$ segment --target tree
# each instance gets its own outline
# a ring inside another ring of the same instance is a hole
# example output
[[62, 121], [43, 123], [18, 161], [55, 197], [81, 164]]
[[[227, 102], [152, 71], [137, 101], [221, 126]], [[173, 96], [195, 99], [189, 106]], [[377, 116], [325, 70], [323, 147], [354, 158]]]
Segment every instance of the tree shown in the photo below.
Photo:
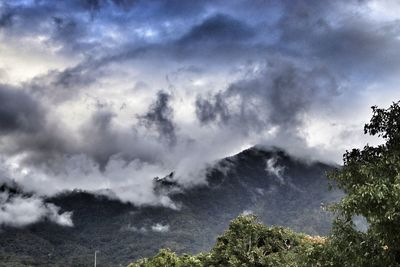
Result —
[[281, 227], [268, 227], [258, 222], [256, 216], [252, 215], [240, 216], [231, 222], [228, 229], [218, 238], [216, 243], [210, 253], [203, 253], [198, 255], [192, 256], [186, 254], [179, 256], [167, 249], [163, 249], [154, 257], [142, 259], [128, 266], [130, 267], [229, 267], [289, 267], [297, 267], [304, 266], [301, 263], [306, 250], [311, 248], [315, 242], [311, 237], [301, 234], [297, 234], [288, 229]]
[[203, 266], [200, 259], [196, 256], [193, 256], [185, 254], [181, 256], [178, 256], [173, 252], [168, 249], [161, 249], [158, 254], [151, 258], [147, 258], [141, 259], [136, 262], [129, 265], [128, 267], [185, 267], [199, 267]]
[[205, 266], [238, 266], [242, 267], [273, 266], [298, 266], [295, 260], [304, 247], [305, 242], [305, 235], [297, 234], [286, 228], [280, 227], [268, 227], [258, 222], [256, 216], [252, 215], [246, 216], [240, 216], [231, 222], [228, 229], [223, 235], [218, 238], [214, 247], [211, 251], [209, 261], [205, 263]]
[[[381, 109], [375, 106], [372, 107], [373, 114], [370, 122], [364, 126], [364, 133], [382, 138], [383, 144], [376, 146], [367, 145], [362, 149], [354, 149], [345, 153], [343, 157], [344, 166], [328, 175], [346, 194], [340, 202], [332, 207], [337, 212], [339, 216], [335, 223], [330, 243], [338, 247], [346, 244], [357, 250], [353, 254], [363, 258], [366, 262], [364, 266], [393, 266], [400, 265], [400, 102], [392, 104], [388, 109]], [[352, 222], [353, 216], [363, 216], [368, 223], [368, 229], [365, 234], [357, 231]], [[373, 264], [372, 255], [374, 259], [380, 258], [381, 263]], [[386, 265], [382, 265], [382, 261], [386, 261]], [[341, 236], [341, 241], [338, 240], [337, 236]]]

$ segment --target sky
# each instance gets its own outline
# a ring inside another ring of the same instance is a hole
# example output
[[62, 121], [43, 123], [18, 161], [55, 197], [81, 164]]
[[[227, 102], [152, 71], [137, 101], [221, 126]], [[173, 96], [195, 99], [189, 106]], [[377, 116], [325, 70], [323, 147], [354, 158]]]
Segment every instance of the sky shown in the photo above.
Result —
[[344, 150], [380, 142], [363, 135], [363, 126], [370, 118], [372, 105], [387, 107], [394, 101], [400, 100], [398, 85], [400, 78], [400, 2], [396, 0], [279, 0], [73, 0], [63, 1], [41, 0], [0, 0], [0, 182], [17, 183], [24, 191], [35, 192], [32, 197], [0, 195], [0, 206], [9, 208], [0, 210], [0, 224], [9, 224], [12, 207], [33, 205], [42, 211], [38, 218], [47, 218], [63, 225], [72, 226], [71, 213], [59, 213], [58, 207], [47, 204], [42, 198], [66, 190], [80, 189], [111, 195], [115, 198], [138, 205], [160, 205], [174, 209], [178, 208], [168, 197], [154, 194], [153, 179], [175, 171], [175, 177], [184, 187], [205, 183], [206, 169], [220, 159], [255, 145], [280, 147], [297, 157], [340, 164]]

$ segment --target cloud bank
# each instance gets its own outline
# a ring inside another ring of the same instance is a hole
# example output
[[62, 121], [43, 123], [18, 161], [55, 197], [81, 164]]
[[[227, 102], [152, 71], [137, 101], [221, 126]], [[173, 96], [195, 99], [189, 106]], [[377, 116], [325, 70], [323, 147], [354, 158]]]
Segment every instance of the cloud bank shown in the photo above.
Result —
[[[76, 188], [97, 192], [113, 192], [113, 197], [138, 205], [160, 205], [176, 209], [180, 207], [167, 196], [155, 190], [153, 177], [162, 177], [174, 170], [174, 179], [184, 186], [204, 183], [206, 169], [217, 160], [254, 145], [278, 146], [297, 156], [339, 163], [344, 150], [370, 142], [380, 142], [363, 136], [362, 126], [369, 118], [369, 107], [376, 104], [384, 106], [400, 98], [398, 87], [400, 64], [399, 44], [400, 12], [392, 12], [400, 7], [395, 0], [339, 1], [315, 1], [311, 0], [289, 1], [184, 1], [74, 0], [60, 3], [48, 0], [34, 1], [0, 1], [0, 165], [3, 175], [16, 182], [26, 190], [45, 197]], [[2, 201], [4, 223], [11, 218], [12, 210], [24, 210], [26, 206], [35, 207], [37, 220], [48, 219], [64, 225], [71, 225], [71, 216], [44, 202], [37, 196], [12, 198], [4, 194]], [[21, 226], [30, 220], [21, 216]]]

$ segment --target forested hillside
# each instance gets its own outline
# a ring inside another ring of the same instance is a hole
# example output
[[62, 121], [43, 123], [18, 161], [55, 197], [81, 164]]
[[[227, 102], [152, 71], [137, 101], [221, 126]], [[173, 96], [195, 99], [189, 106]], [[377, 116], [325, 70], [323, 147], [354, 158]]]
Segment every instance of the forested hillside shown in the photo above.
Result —
[[67, 211], [73, 211], [74, 227], [62, 227], [47, 221], [40, 222], [23, 229], [7, 227], [1, 232], [0, 253], [3, 266], [33, 265], [50, 266], [65, 263], [69, 266], [86, 266], [93, 263], [94, 250], [99, 250], [98, 259], [98, 266], [115, 266], [121, 264], [125, 266], [134, 259], [154, 255], [161, 248], [169, 248], [178, 253], [197, 253], [210, 250], [218, 235], [222, 234], [231, 220], [242, 214], [256, 213], [261, 221], [269, 225], [279, 225], [310, 234], [328, 234], [331, 226], [331, 216], [322, 209], [322, 205], [339, 198], [339, 191], [329, 191], [325, 172], [334, 167], [320, 163], [311, 163], [296, 159], [279, 149], [266, 149], [259, 147], [254, 147], [229, 158], [219, 161], [209, 171], [207, 178], [208, 184], [189, 188], [182, 188], [174, 179], [173, 174], [154, 180], [154, 190], [161, 194], [168, 194], [180, 208], [175, 210], [161, 207], [138, 207], [87, 192], [80, 191], [66, 192], [47, 200]]

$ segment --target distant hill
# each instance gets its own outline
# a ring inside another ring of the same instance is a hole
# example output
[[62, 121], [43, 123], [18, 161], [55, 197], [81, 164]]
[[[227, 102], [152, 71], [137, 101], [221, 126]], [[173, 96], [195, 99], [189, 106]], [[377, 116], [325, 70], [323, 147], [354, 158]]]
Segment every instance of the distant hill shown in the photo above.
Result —
[[6, 228], [0, 233], [0, 266], [89, 266], [93, 261], [94, 250], [99, 250], [98, 259], [98, 266], [124, 266], [138, 258], [154, 255], [160, 248], [167, 247], [179, 253], [187, 252], [194, 253], [210, 249], [219, 235], [227, 228], [229, 222], [240, 214], [255, 213], [265, 224], [288, 226], [294, 230], [311, 234], [323, 235], [329, 233], [332, 217], [321, 209], [322, 203], [329, 203], [339, 198], [341, 194], [336, 191], [329, 191], [325, 173], [334, 167], [320, 162], [312, 163], [293, 158], [281, 150], [253, 147], [233, 156], [222, 160], [209, 170], [207, 177], [208, 184], [187, 189], [183, 188], [175, 181], [173, 172], [163, 178], [154, 178], [154, 191], [161, 193], [167, 192], [180, 207], [179, 211], [161, 207], [137, 207], [104, 197], [81, 191], [65, 192], [48, 200], [65, 210], [74, 212], [73, 219], [75, 226], [68, 228], [44, 221], [22, 229]]

